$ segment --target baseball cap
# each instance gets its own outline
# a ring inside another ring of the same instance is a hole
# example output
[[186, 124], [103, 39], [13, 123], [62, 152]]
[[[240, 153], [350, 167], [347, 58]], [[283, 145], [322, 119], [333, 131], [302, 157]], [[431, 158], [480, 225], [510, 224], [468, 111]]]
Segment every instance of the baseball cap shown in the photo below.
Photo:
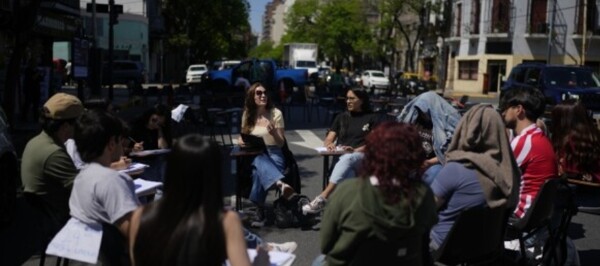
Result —
[[72, 95], [64, 93], [56, 93], [50, 98], [46, 102], [43, 107], [45, 117], [56, 120], [72, 119], [77, 117], [83, 112], [84, 108], [80, 100], [76, 97]]

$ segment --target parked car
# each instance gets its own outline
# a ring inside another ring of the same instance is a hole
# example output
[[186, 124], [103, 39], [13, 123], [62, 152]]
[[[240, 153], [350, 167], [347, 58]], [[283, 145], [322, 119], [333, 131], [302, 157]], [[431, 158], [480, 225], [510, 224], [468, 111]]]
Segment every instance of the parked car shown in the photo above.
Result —
[[595, 111], [600, 111], [600, 79], [596, 73], [590, 68], [582, 66], [562, 65], [549, 65], [541, 63], [523, 63], [514, 67], [511, 71], [507, 79], [503, 82], [501, 90], [501, 97], [506, 91], [516, 88], [539, 89], [545, 96], [548, 104], [553, 105], [567, 99], [577, 99], [583, 103], [588, 109]]
[[223, 61], [217, 61], [213, 63], [213, 66], [211, 70], [223, 70], [231, 68], [241, 63], [241, 61], [239, 60], [227, 60]]
[[209, 70], [205, 64], [195, 64], [189, 66], [186, 73], [186, 83], [191, 84], [196, 83], [200, 83], [202, 80], [201, 76]]
[[308, 84], [308, 74], [306, 69], [283, 69], [277, 68], [275, 60], [251, 59], [253, 60], [244, 61], [232, 68], [219, 71], [208, 71], [205, 75], [207, 80], [205, 88], [210, 88], [222, 91], [232, 88], [238, 77], [242, 77], [246, 79], [251, 83], [256, 82], [260, 82], [269, 89], [280, 88], [284, 88], [286, 92], [291, 90], [295, 87], [303, 87]]
[[0, 231], [11, 223], [15, 215], [16, 193], [18, 184], [20, 184], [17, 155], [9, 133], [8, 120], [1, 106], [0, 108], [0, 187]]
[[387, 90], [388, 89], [390, 84], [389, 80], [382, 71], [374, 70], [366, 70], [361, 74], [361, 78], [363, 86], [370, 89], [372, 93], [373, 93], [375, 89], [383, 89]]
[[[111, 70], [112, 76], [112, 84], [125, 84], [131, 87], [134, 87], [143, 84], [145, 81], [145, 69], [143, 63], [138, 61], [122, 60], [114, 60], [112, 66]], [[103, 68], [102, 80], [104, 85], [109, 85], [108, 75], [109, 71], [108, 67], [108, 63], [104, 63]]]

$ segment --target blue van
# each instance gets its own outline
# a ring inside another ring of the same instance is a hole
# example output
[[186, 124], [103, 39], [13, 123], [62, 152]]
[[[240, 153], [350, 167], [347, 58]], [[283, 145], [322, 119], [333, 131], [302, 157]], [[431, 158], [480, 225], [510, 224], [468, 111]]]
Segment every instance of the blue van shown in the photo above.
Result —
[[553, 105], [567, 99], [578, 99], [590, 110], [600, 111], [600, 79], [596, 73], [589, 67], [566, 65], [549, 65], [541, 63], [523, 63], [514, 67], [507, 79], [503, 84], [501, 88], [501, 96], [506, 91], [515, 88], [521, 88], [540, 89], [545, 96], [548, 104]]

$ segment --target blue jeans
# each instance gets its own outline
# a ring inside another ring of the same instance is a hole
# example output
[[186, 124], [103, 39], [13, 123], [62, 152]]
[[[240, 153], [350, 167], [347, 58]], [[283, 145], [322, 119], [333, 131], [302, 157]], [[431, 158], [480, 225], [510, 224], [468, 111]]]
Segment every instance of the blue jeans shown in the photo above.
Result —
[[326, 256], [323, 254], [319, 254], [314, 260], [312, 264], [312, 266], [322, 266], [326, 265]]
[[356, 174], [364, 157], [364, 153], [360, 152], [353, 152], [340, 156], [338, 161], [335, 165], [332, 171], [329, 181], [331, 183], [337, 184], [347, 178], [356, 177]]
[[252, 163], [253, 169], [252, 175], [253, 181], [252, 188], [250, 194], [250, 200], [259, 205], [263, 205], [266, 200], [267, 194], [267, 190], [277, 182], [284, 177], [285, 163], [284, 157], [281, 148], [277, 146], [268, 146], [266, 152], [256, 156]]

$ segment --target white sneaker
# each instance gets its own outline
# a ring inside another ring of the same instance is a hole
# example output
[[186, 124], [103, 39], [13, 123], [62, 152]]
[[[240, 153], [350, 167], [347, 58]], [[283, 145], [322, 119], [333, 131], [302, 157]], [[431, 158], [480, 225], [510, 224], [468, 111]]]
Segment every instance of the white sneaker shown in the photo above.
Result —
[[302, 206], [302, 211], [304, 215], [308, 214], [308, 213], [312, 214], [320, 212], [324, 207], [327, 201], [326, 199], [319, 195], [312, 201], [308, 204]]
[[292, 253], [296, 250], [297, 246], [297, 244], [296, 242], [292, 242], [278, 243], [268, 242], [270, 243], [266, 243], [271, 247], [271, 250], [281, 252], [288, 253]]
[[505, 241], [504, 240], [504, 245], [505, 249], [517, 251], [521, 250], [520, 249], [520, 244], [518, 239], [513, 239], [515, 240]]

